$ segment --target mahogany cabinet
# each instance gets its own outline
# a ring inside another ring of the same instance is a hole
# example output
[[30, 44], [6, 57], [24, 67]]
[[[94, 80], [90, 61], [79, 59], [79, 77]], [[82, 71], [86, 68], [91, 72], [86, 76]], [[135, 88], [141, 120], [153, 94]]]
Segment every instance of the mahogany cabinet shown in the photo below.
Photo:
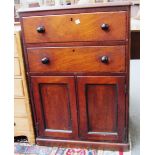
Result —
[[34, 126], [36, 135], [36, 143], [40, 145], [71, 147], [80, 147], [101, 148], [115, 150], [124, 150], [129, 148], [128, 130], [129, 108], [129, 83], [130, 37], [129, 33], [130, 21], [130, 4], [126, 2], [122, 3], [111, 3], [77, 6], [52, 7], [41, 9], [34, 9], [22, 10], [19, 12], [22, 29], [23, 47], [23, 53], [25, 61], [27, 80], [29, 87], [29, 91], [31, 98], [31, 104], [34, 122]]

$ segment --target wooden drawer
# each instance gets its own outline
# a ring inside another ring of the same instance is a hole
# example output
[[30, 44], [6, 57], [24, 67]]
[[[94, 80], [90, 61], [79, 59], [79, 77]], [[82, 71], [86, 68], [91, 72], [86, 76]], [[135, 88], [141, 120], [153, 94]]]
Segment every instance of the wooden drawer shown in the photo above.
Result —
[[15, 125], [14, 128], [15, 132], [22, 131], [30, 131], [28, 118], [21, 118], [15, 117], [14, 120]]
[[16, 37], [16, 34], [14, 34], [14, 57], [18, 57], [18, 50], [17, 52], [18, 48], [18, 45]]
[[14, 79], [14, 96], [17, 97], [24, 97], [24, 94], [23, 83], [22, 79]]
[[[124, 11], [120, 11], [118, 12], [105, 12], [87, 13], [75, 14], [55, 15], [41, 16], [25, 17], [23, 18], [23, 22], [25, 41], [27, 43], [39, 43], [52, 42], [56, 42], [87, 41], [99, 41], [120, 40], [124, 40], [128, 37], [126, 35], [127, 29], [126, 12]], [[37, 33], [37, 28], [42, 26], [45, 28], [45, 32], [41, 33]], [[102, 30], [101, 25], [103, 24], [108, 24], [109, 26], [109, 30]]]
[[27, 104], [25, 99], [14, 99], [14, 116], [18, 117], [21, 116], [19, 117], [23, 117], [27, 116], [26, 105]]
[[14, 58], [14, 75], [16, 76], [20, 76], [21, 75], [20, 64], [19, 59], [18, 58]]
[[14, 136], [26, 136], [28, 138], [28, 142], [31, 143], [35, 144], [33, 143], [35, 143], [33, 137], [34, 139], [34, 136], [32, 132], [28, 131], [14, 130]]
[[[125, 46], [103, 46], [101, 47], [76, 47], [56, 48], [38, 48], [28, 49], [28, 53], [27, 51], [28, 56], [29, 66], [30, 72], [124, 72], [125, 70]], [[108, 62], [103, 62], [100, 60], [104, 58], [108, 58]], [[46, 61], [42, 62], [43, 58], [44, 60], [48, 59], [47, 64], [42, 64], [46, 62]]]
[[[28, 138], [28, 143], [32, 145], [35, 144], [35, 140], [34, 140], [34, 133], [32, 131], [18, 131], [16, 130], [14, 131], [14, 136], [21, 136], [22, 135], [22, 136], [26, 136]], [[31, 155], [34, 155], [34, 154], [31, 154]], [[20, 154], [21, 155], [21, 154]], [[36, 155], [36, 154], [35, 155]]]

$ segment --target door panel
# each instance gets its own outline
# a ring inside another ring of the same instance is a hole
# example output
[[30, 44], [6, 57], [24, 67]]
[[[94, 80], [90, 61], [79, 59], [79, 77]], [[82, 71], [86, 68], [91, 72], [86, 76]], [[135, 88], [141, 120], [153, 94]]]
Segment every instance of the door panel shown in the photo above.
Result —
[[[116, 132], [116, 125], [117, 107], [117, 101], [116, 94], [117, 89], [115, 85], [102, 85], [104, 84], [98, 85], [91, 85], [91, 84], [86, 86], [86, 96], [88, 116], [89, 131], [92, 132], [107, 132], [111, 131], [112, 132]], [[111, 96], [113, 97], [108, 97]], [[104, 109], [103, 107], [104, 105]], [[101, 122], [102, 120], [102, 124]]]
[[[42, 100], [44, 112], [46, 127], [46, 129], [63, 130], [71, 130], [71, 120], [70, 109], [69, 100], [69, 96], [67, 88], [67, 84], [41, 84], [40, 87], [41, 92], [42, 96]], [[59, 123], [58, 121], [59, 119]]]
[[77, 78], [78, 82], [78, 86], [79, 106], [79, 120], [80, 122], [79, 127], [80, 131], [79, 129], [81, 139], [90, 140], [106, 141], [109, 140], [118, 141], [122, 141], [123, 139], [123, 132], [125, 124], [125, 90], [124, 92], [125, 78], [123, 77], [103, 77], [105, 76], [97, 77], [89, 77], [91, 76], [80, 77], [80, 76]]
[[77, 136], [77, 116], [76, 107], [75, 88], [74, 77], [68, 76], [70, 77], [47, 76], [43, 76], [45, 77], [32, 77], [31, 82], [32, 80], [32, 84], [34, 95], [34, 103], [35, 105], [37, 118], [39, 126], [38, 136], [44, 136], [58, 138], [66, 138], [70, 139]]

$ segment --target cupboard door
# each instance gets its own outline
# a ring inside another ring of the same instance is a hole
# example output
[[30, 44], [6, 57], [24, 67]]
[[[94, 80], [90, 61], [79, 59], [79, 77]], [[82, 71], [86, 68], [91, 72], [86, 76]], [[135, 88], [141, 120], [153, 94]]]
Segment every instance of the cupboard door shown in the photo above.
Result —
[[77, 118], [75, 90], [75, 82], [74, 77], [70, 76], [60, 76], [62, 77], [56, 76], [33, 76], [31, 79], [33, 92], [34, 102], [36, 112], [36, 116], [38, 125], [38, 136], [40, 137], [61, 138], [70, 139], [74, 138], [74, 140], [77, 136]]
[[79, 130], [80, 138], [86, 140], [107, 141], [114, 141], [121, 142], [123, 139], [124, 134], [125, 118], [125, 78], [123, 77], [110, 77], [98, 76], [92, 77], [94, 76], [89, 76], [85, 77], [79, 76], [78, 78], [77, 76], [78, 86], [79, 110]]

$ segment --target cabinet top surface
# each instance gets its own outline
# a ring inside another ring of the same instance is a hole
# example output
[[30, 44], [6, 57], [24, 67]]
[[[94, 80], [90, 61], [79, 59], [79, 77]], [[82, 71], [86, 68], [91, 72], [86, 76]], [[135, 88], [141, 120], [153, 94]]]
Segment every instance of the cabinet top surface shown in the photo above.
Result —
[[19, 13], [26, 12], [34, 12], [43, 11], [62, 10], [74, 9], [87, 8], [92, 8], [103, 7], [107, 7], [122, 6], [128, 6], [133, 4], [129, 1], [123, 1], [125, 2], [121, 1], [123, 2], [111, 2], [101, 3], [97, 3], [81, 4], [83, 5], [79, 4], [72, 5], [58, 6], [46, 6], [31, 8], [23, 8], [18, 10]]

